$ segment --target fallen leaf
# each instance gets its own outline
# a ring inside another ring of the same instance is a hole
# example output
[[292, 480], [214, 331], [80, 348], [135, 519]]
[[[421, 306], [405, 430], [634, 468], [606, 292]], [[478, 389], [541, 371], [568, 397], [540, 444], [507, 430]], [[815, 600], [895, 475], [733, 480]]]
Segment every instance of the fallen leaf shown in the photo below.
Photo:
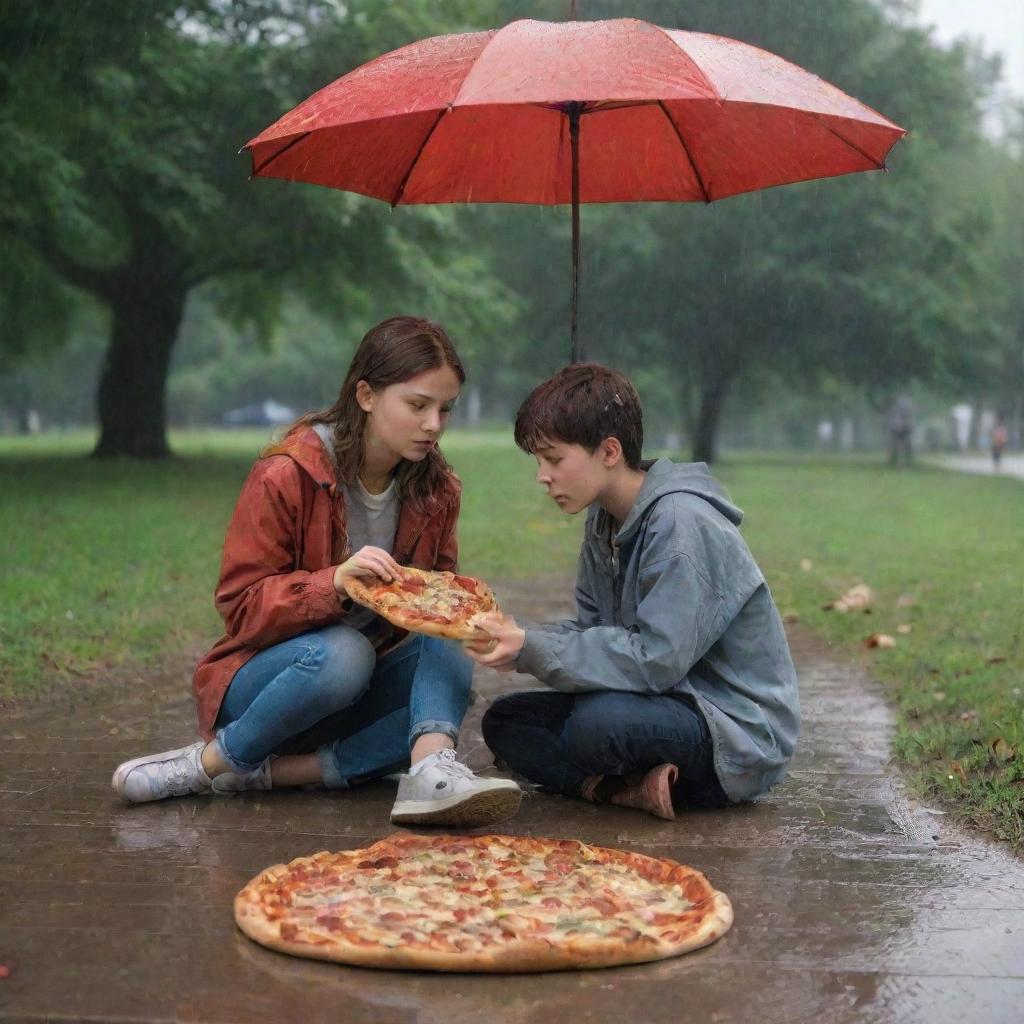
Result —
[[895, 646], [895, 639], [891, 636], [887, 634], [877, 633], [872, 633], [865, 641], [865, 646], [869, 648], [891, 648]]
[[961, 721], [967, 723], [975, 721], [978, 719], [978, 713], [974, 710], [969, 710], [961, 713], [960, 718]]
[[824, 610], [834, 610], [841, 613], [845, 613], [849, 611], [860, 610], [868, 611], [874, 598], [872, 590], [865, 584], [856, 584], [838, 598], [823, 606]]
[[1016, 755], [1016, 749], [1002, 737], [997, 737], [993, 742], [991, 746], [992, 752], [998, 762], [1002, 763], [1006, 763], [1014, 759]]
[[800, 622], [800, 616], [798, 612], [794, 611], [786, 611], [783, 616], [783, 622], [789, 624]]
[[813, 567], [813, 562], [807, 558], [803, 558], [800, 562], [800, 568], [806, 572], [810, 571]]
[[952, 761], [950, 764], [950, 770], [965, 783], [967, 782], [967, 774], [960, 763], [957, 761]]
[[946, 694], [942, 691], [934, 691], [932, 697], [937, 701], [941, 701], [945, 700]]
[[1006, 656], [994, 656], [986, 660], [986, 664], [991, 665], [1000, 664], [1005, 662], [1008, 660]]
[[910, 634], [912, 630], [912, 626], [906, 623], [902, 623], [897, 626], [897, 633], [904, 635]]

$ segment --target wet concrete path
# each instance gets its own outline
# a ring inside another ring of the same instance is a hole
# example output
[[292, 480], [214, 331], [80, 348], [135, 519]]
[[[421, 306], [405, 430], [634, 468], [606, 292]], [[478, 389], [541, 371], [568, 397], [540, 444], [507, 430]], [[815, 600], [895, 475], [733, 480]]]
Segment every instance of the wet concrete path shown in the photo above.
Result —
[[[588, 841], [676, 858], [699, 868], [734, 901], [736, 923], [724, 939], [707, 949], [659, 964], [584, 972], [526, 976], [477, 976], [373, 971], [289, 958], [255, 945], [234, 929], [231, 908], [234, 893], [264, 866], [321, 850], [360, 847], [388, 833], [393, 786], [381, 783], [350, 794], [283, 791], [221, 799], [194, 797], [141, 806], [122, 805], [109, 790], [109, 774], [121, 759], [190, 741], [194, 722], [187, 687], [188, 659], [158, 680], [127, 679], [70, 693], [59, 702], [5, 710], [0, 735], [0, 939], [0, 1020], [70, 1020], [246, 1022], [327, 1021], [440, 1024], [571, 1021], [658, 1022], [903, 1022], [1012, 1024], [1024, 1018], [1024, 863], [947, 825], [945, 818], [914, 804], [888, 764], [892, 720], [879, 690], [855, 669], [837, 662], [810, 636], [792, 636], [803, 691], [805, 722], [799, 753], [786, 783], [756, 805], [689, 814], [670, 824], [629, 811], [532, 793], [507, 831]], [[567, 581], [545, 580], [498, 589], [504, 605], [526, 619], [562, 613]], [[488, 699], [527, 682], [526, 677], [484, 673], [461, 745], [475, 767], [488, 763], [477, 725]]]
[[1008, 453], [1003, 455], [1000, 467], [996, 469], [990, 456], [975, 454], [943, 455], [939, 456], [926, 456], [921, 460], [925, 465], [967, 473], [992, 476], [1000, 476], [1024, 479], [1024, 454], [1016, 453]]

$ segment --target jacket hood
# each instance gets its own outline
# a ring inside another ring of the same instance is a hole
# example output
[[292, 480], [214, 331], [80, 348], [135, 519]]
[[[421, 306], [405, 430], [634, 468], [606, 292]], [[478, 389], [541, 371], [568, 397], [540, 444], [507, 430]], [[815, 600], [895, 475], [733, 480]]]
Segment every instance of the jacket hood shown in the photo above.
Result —
[[[330, 428], [324, 424], [316, 425], [293, 432], [268, 451], [267, 455], [286, 455], [294, 461], [323, 489], [333, 496], [341, 487], [330, 446], [331, 442]], [[428, 497], [421, 506], [410, 506], [420, 517], [438, 514], [461, 495], [461, 484], [456, 474], [449, 469], [439, 490]]]
[[320, 485], [336, 485], [337, 475], [333, 460], [316, 429], [311, 426], [288, 434], [278, 443], [268, 450], [267, 455], [287, 455], [294, 461], [315, 481]]
[[675, 463], [668, 459], [659, 459], [641, 464], [646, 471], [646, 479], [625, 521], [617, 534], [617, 541], [621, 544], [628, 540], [638, 527], [650, 506], [666, 494], [679, 492], [692, 494], [709, 503], [715, 510], [737, 526], [742, 522], [743, 512], [731, 502], [721, 484], [711, 476], [706, 463]]

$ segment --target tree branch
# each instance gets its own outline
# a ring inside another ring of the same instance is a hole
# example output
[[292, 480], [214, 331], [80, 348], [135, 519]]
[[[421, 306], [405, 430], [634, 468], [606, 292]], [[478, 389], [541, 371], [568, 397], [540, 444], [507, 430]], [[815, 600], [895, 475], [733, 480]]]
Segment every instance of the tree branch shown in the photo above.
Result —
[[2, 227], [16, 238], [32, 248], [49, 267], [56, 274], [67, 282], [86, 291], [103, 300], [109, 302], [113, 291], [116, 271], [110, 270], [101, 270], [83, 265], [68, 255], [52, 238], [5, 219]]

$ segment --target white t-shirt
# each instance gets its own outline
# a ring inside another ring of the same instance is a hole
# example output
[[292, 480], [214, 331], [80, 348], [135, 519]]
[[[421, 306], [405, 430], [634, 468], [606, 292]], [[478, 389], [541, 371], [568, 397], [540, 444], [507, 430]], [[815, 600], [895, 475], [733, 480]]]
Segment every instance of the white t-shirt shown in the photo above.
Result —
[[[382, 494], [372, 495], [357, 478], [353, 485], [341, 485], [346, 505], [348, 539], [351, 550], [355, 552], [364, 546], [371, 545], [393, 553], [398, 514], [398, 503], [396, 497], [394, 480]], [[366, 634], [377, 618], [376, 612], [358, 605], [345, 618], [345, 624]]]
[[[369, 493], [358, 478], [352, 485], [342, 484], [341, 488], [346, 506], [347, 532], [350, 549], [354, 552], [367, 545], [378, 547], [393, 554], [399, 509], [394, 480], [383, 493], [376, 495]], [[365, 633], [378, 617], [369, 609], [358, 606], [343, 619], [346, 624]], [[313, 427], [333, 460], [333, 448], [330, 429], [326, 424], [317, 424]]]
[[346, 505], [348, 540], [353, 552], [364, 546], [371, 545], [393, 553], [398, 516], [398, 505], [394, 480], [383, 493], [374, 495], [367, 491], [358, 478], [352, 485], [343, 484], [342, 489]]

